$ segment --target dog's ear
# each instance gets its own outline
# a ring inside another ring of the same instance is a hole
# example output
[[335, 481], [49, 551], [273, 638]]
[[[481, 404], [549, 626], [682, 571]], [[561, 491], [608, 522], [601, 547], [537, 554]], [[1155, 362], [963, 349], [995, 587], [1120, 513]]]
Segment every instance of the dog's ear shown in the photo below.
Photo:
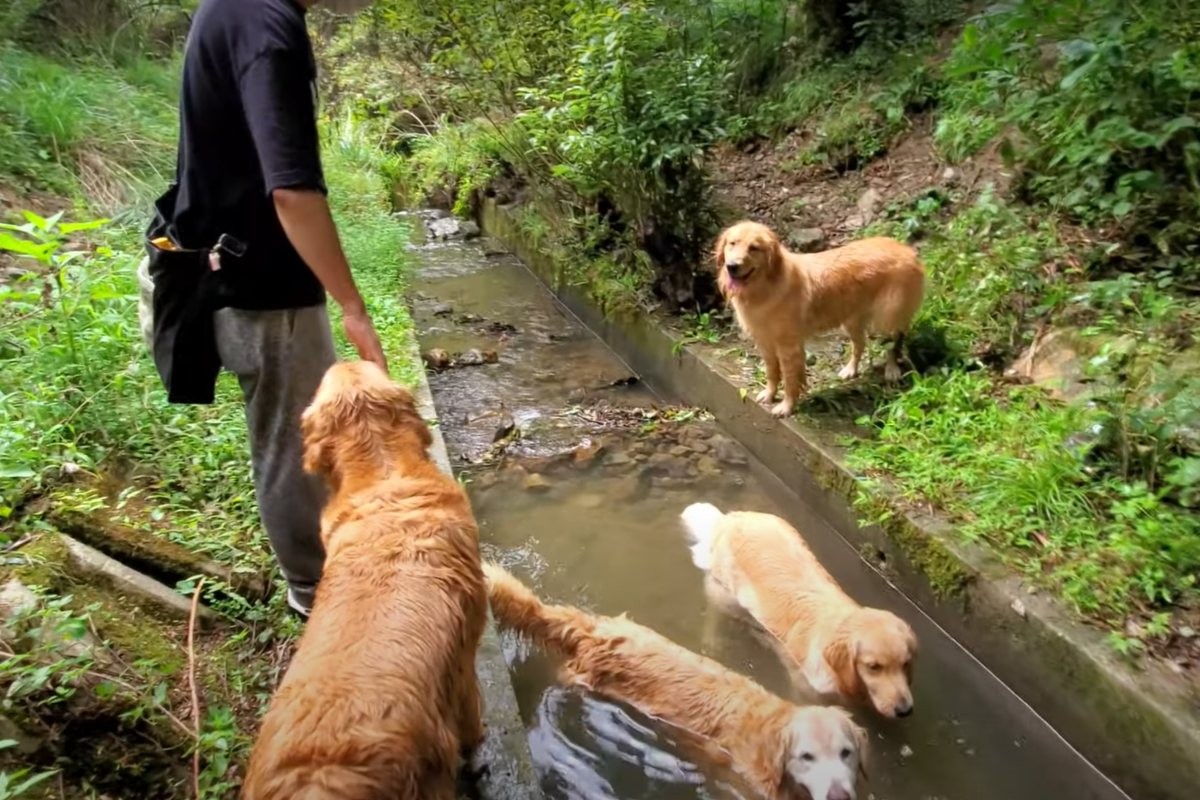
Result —
[[776, 274], [782, 270], [784, 261], [784, 248], [782, 243], [778, 236], [773, 230], [769, 230], [767, 246], [769, 268], [772, 274]]
[[335, 431], [342, 425], [345, 414], [345, 405], [341, 396], [313, 401], [301, 416], [301, 430], [303, 447], [302, 458], [302, 467], [305, 472], [322, 475], [328, 475], [334, 471], [334, 459]]
[[849, 723], [856, 742], [858, 753], [858, 761], [859, 771], [863, 780], [869, 780], [868, 768], [869, 750], [869, 739], [867, 731], [862, 727], [851, 720]]
[[725, 252], [727, 241], [728, 228], [725, 228], [718, 237], [714, 246], [714, 261], [718, 271], [723, 271], [725, 264]]
[[855, 634], [851, 631], [838, 631], [834, 638], [825, 646], [823, 653], [824, 659], [836, 682], [839, 692], [846, 696], [852, 696], [858, 693], [859, 685], [859, 677], [857, 672]]

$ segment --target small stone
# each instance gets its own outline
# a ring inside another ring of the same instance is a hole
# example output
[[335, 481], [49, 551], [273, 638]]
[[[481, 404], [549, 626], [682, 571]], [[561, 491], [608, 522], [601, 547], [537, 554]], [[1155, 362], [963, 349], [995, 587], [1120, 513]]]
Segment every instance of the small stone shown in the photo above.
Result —
[[691, 448], [681, 445], [677, 445], [669, 449], [670, 455], [680, 458], [686, 458], [692, 453]]
[[477, 238], [482, 234], [478, 224], [471, 220], [465, 220], [460, 223], [458, 232], [461, 237], [467, 240]]
[[485, 318], [476, 314], [469, 313], [458, 316], [457, 323], [464, 325], [475, 324], [483, 322]]
[[630, 502], [639, 499], [649, 485], [639, 477], [634, 474], [618, 480], [607, 494], [612, 501], [619, 502]]
[[720, 466], [716, 459], [708, 455], [700, 457], [696, 464], [698, 472], [702, 475], [715, 475], [720, 473]]
[[526, 475], [523, 481], [523, 488], [527, 491], [538, 493], [544, 493], [548, 491], [552, 488], [551, 484], [544, 476], [539, 473], [531, 473]]
[[710, 442], [712, 446], [714, 456], [722, 463], [737, 466], [742, 466], [748, 464], [748, 459], [743, 449], [739, 444], [724, 436], [714, 436]]
[[907, 745], [903, 745], [900, 749], [899, 754], [902, 758], [908, 758], [912, 756], [913, 752], [912, 748]]
[[435, 218], [430, 220], [427, 227], [430, 234], [433, 238], [445, 240], [460, 235], [462, 225], [459, 220], [451, 216], [446, 216]]
[[869, 222], [873, 217], [880, 203], [882, 198], [879, 192], [873, 188], [868, 188], [860, 197], [856, 204], [857, 208], [862, 215], [865, 222]]
[[1182, 638], [1189, 639], [1195, 638], [1197, 634], [1195, 630], [1191, 627], [1187, 626], [1184, 626], [1179, 629], [1178, 633]]
[[689, 448], [695, 453], [700, 454], [708, 453], [711, 449], [710, 445], [706, 442], [702, 441], [694, 441], [689, 444]]
[[432, 309], [433, 316], [448, 316], [452, 314], [454, 309], [452, 304], [447, 302], [442, 302], [434, 305]]
[[596, 509], [605, 504], [605, 497], [600, 494], [579, 494], [572, 497], [572, 504], [585, 509]]
[[623, 452], [616, 452], [608, 455], [605, 461], [605, 466], [612, 466], [614, 467], [627, 466], [633, 463], [631, 456]]
[[1013, 600], [1011, 607], [1013, 611], [1023, 618], [1026, 616], [1026, 609], [1022, 601], [1018, 598]]
[[656, 452], [649, 457], [648, 464], [652, 467], [660, 467], [665, 468], [675, 461], [675, 458], [666, 452]]
[[487, 362], [483, 353], [479, 350], [475, 349], [471, 349], [460, 354], [456, 361], [457, 365], [462, 366], [480, 366]]
[[860, 214], [854, 214], [847, 216], [843, 222], [842, 227], [847, 230], [856, 230], [861, 228], [866, 224], [865, 217]]
[[501, 415], [493, 436], [493, 442], [499, 442], [509, 437], [515, 431], [516, 425], [515, 421], [511, 414], [504, 411]]
[[451, 365], [451, 358], [449, 354], [446, 350], [439, 348], [435, 348], [426, 351], [421, 354], [422, 359], [428, 368], [439, 371], [446, 369]]
[[493, 364], [498, 363], [499, 357], [497, 350], [488, 349], [480, 351], [485, 364]]
[[496, 485], [499, 479], [496, 473], [488, 471], [482, 474], [475, 481], [475, 485], [484, 490], [489, 489]]
[[949, 184], [957, 183], [958, 173], [953, 167], [947, 167], [944, 171], [942, 177], [943, 181]]
[[826, 239], [824, 231], [820, 228], [798, 228], [790, 231], [787, 235], [788, 246], [796, 252], [807, 253], [816, 252], [824, 249]]
[[573, 462], [576, 467], [585, 467], [591, 465], [594, 461], [604, 450], [603, 444], [586, 440], [585, 443], [574, 451], [573, 456]]
[[74, 462], [66, 461], [61, 466], [61, 470], [62, 474], [69, 476], [77, 474], [81, 468]]

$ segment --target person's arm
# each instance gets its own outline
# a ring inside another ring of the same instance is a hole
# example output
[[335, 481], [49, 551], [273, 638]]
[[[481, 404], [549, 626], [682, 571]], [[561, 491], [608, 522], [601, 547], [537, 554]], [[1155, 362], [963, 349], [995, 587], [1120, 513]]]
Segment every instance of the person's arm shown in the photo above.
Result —
[[325, 195], [315, 190], [277, 189], [272, 194], [276, 210], [284, 230], [292, 244], [342, 310], [344, 327], [347, 337], [362, 359], [374, 362], [387, 371], [387, 362], [380, 342], [367, 313], [364, 302], [356, 286], [342, 248]]
[[345, 334], [363, 360], [373, 361], [387, 371], [386, 358], [351, 273], [326, 198], [312, 95], [302, 54], [278, 50], [259, 55], [244, 71], [241, 78], [242, 101], [262, 167], [265, 186], [271, 196], [284, 231], [293, 246], [343, 312]]

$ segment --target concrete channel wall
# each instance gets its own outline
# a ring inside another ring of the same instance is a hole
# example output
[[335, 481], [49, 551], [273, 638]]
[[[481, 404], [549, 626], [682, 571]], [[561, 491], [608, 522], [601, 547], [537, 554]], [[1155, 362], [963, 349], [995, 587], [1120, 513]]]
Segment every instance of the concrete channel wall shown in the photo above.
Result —
[[[542, 798], [510, 675], [493, 618], [490, 614], [476, 660], [476, 669], [483, 693], [486, 739], [474, 757], [474, 767], [482, 772], [478, 787], [479, 800], [538, 800]], [[430, 425], [433, 441], [429, 449], [430, 455], [446, 475], [454, 475], [443, 436], [438, 426], [436, 409], [427, 379], [422, 371], [419, 385], [412, 388], [420, 412]], [[415, 340], [410, 343], [412, 363], [420, 363], [419, 347]]]
[[1134, 667], [1118, 658], [1096, 630], [1080, 625], [1054, 600], [1035, 593], [987, 552], [964, 544], [944, 519], [909, 514], [892, 503], [893, 494], [885, 488], [857, 500], [890, 515], [884, 526], [861, 526], [850, 502], [866, 488], [844, 462], [842, 450], [831, 435], [805, 427], [794, 420], [776, 421], [765, 408], [741, 398], [738, 385], [673, 333], [655, 315], [637, 310], [604, 315], [583, 287], [569, 285], [563, 267], [539, 251], [523, 233], [516, 208], [484, 198], [478, 220], [484, 232], [503, 241], [560, 300], [646, 380], [682, 400], [711, 410], [722, 425], [927, 613], [1037, 711], [1075, 747], [1137, 800], [1193, 800], [1200, 789], [1200, 696], [1186, 681], [1154, 665]]

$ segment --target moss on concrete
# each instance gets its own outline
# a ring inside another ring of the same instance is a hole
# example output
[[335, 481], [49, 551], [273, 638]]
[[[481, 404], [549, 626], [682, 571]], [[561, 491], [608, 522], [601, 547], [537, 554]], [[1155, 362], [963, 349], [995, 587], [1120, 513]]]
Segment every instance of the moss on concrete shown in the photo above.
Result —
[[71, 610], [81, 612], [94, 604], [100, 607], [92, 613], [92, 620], [101, 639], [110, 642], [126, 661], [151, 661], [165, 673], [177, 671], [184, 665], [183, 653], [167, 633], [165, 626], [175, 626], [176, 622], [161, 618], [113, 591], [107, 586], [82, 579], [72, 571], [67, 550], [61, 535], [56, 532], [47, 532], [18, 551], [26, 563], [9, 567], [0, 572], [4, 580], [15, 577], [28, 586], [37, 586], [60, 596], [72, 595]]

